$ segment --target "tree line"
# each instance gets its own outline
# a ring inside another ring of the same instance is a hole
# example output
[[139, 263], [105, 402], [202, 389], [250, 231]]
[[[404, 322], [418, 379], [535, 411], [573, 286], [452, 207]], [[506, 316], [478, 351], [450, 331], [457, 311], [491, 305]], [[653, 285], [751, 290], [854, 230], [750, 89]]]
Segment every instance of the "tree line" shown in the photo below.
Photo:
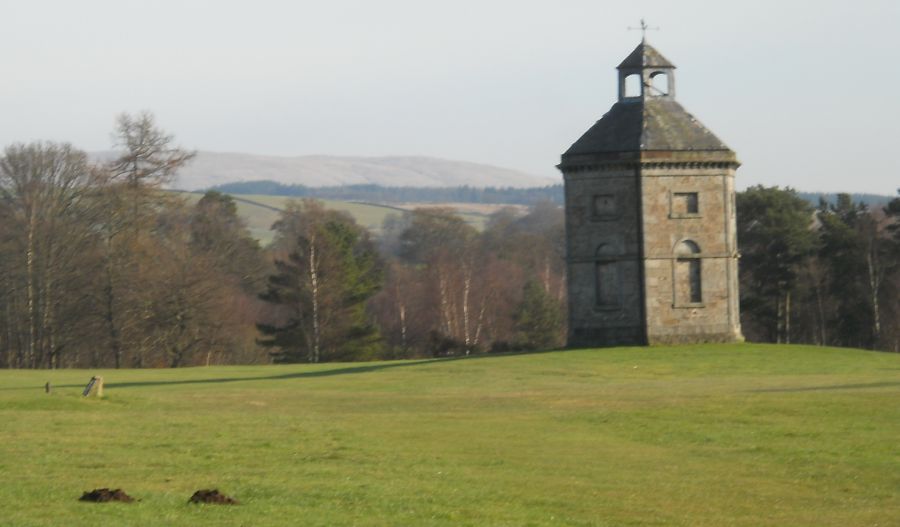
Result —
[[447, 209], [427, 209], [389, 217], [378, 240], [346, 214], [325, 209], [315, 200], [292, 201], [273, 226], [274, 242], [264, 249], [252, 238], [231, 197], [212, 190], [193, 202], [163, 188], [194, 154], [174, 145], [173, 138], [157, 127], [151, 114], [119, 117], [115, 132], [117, 157], [110, 162], [92, 163], [86, 154], [66, 144], [42, 142], [10, 145], [0, 158], [0, 368], [107, 367], [176, 367], [185, 365], [383, 359], [464, 354], [488, 351], [553, 347], [564, 343], [564, 276], [561, 208], [546, 202], [524, 216], [509, 210], [496, 214], [480, 232]]
[[742, 321], [745, 337], [754, 341], [845, 346], [899, 352], [900, 346], [900, 198], [894, 198], [884, 206], [870, 207], [853, 199], [850, 194], [838, 194], [832, 203], [821, 200], [816, 208], [793, 190], [756, 186], [737, 194], [738, 243], [741, 254], [740, 267]]
[[382, 235], [376, 240], [345, 213], [328, 210], [313, 199], [290, 203], [274, 226], [276, 237], [268, 251], [275, 267], [260, 298], [270, 306], [259, 326], [261, 347], [269, 349], [275, 362], [388, 359], [466, 355], [473, 353], [558, 347], [564, 343], [564, 306], [565, 298], [562, 209], [548, 202], [535, 206], [526, 216], [507, 209], [492, 216], [484, 230], [478, 231], [449, 209], [428, 208], [386, 218]]
[[258, 307], [247, 299], [265, 276], [259, 244], [248, 236], [236, 216], [234, 204], [212, 193], [191, 206], [160, 189], [194, 154], [172, 145], [172, 138], [157, 128], [151, 115], [119, 116], [115, 133], [118, 158], [104, 164], [91, 164], [86, 154], [67, 144], [40, 142], [7, 146], [0, 161], [0, 366], [16, 368], [181, 366], [228, 356], [231, 361], [246, 361], [255, 335], [242, 320], [252, 320]]
[[[120, 116], [115, 130], [117, 158], [98, 164], [70, 145], [41, 142], [8, 146], [0, 159], [0, 368], [104, 367], [176, 367], [189, 365], [343, 361], [453, 356], [502, 351], [548, 349], [564, 346], [566, 297], [563, 210], [549, 200], [534, 204], [525, 215], [512, 209], [499, 210], [479, 231], [448, 209], [430, 208], [389, 216], [377, 238], [344, 213], [326, 209], [312, 198], [290, 202], [273, 226], [275, 240], [265, 249], [252, 238], [231, 197], [213, 190], [194, 201], [161, 189], [192, 156], [155, 125], [152, 115]], [[791, 189], [754, 187], [737, 194], [742, 320], [748, 340], [846, 346], [897, 351], [900, 337], [900, 198], [870, 209], [845, 195], [815, 208]]]

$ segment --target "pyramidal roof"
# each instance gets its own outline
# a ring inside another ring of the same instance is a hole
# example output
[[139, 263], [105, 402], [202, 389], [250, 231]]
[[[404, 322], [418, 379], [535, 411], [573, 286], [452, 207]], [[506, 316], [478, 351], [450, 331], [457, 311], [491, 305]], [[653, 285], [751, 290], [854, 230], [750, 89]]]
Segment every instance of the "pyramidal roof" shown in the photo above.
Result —
[[619, 152], [653, 151], [726, 151], [730, 150], [727, 146], [675, 100], [664, 98], [649, 98], [638, 101], [617, 103], [567, 150], [564, 155], [572, 155]]
[[641, 43], [624, 59], [617, 69], [638, 69], [647, 67], [670, 68], [675, 68], [674, 64], [669, 61], [660, 53], [642, 39]]

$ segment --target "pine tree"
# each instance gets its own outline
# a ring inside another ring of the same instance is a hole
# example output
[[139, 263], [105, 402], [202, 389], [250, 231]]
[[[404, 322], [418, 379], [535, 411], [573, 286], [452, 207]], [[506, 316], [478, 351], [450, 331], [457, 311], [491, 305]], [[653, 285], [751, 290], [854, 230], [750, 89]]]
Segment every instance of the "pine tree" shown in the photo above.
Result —
[[750, 324], [746, 324], [750, 337], [754, 336], [754, 326], [758, 325], [766, 340], [778, 342], [791, 342], [791, 329], [792, 297], [796, 297], [799, 276], [808, 258], [814, 253], [816, 246], [816, 236], [810, 227], [813, 220], [813, 208], [792, 189], [768, 188], [756, 185], [737, 195], [737, 218], [738, 238], [741, 255], [741, 309]]
[[521, 346], [530, 349], [548, 349], [559, 345], [563, 320], [563, 315], [558, 302], [546, 292], [539, 282], [530, 279], [524, 284], [522, 300], [514, 314], [514, 319]]
[[275, 261], [276, 271], [269, 279], [269, 288], [260, 298], [278, 307], [283, 319], [280, 324], [259, 324], [258, 328], [263, 335], [259, 342], [262, 346], [273, 348], [272, 354], [276, 362], [359, 360], [377, 358], [382, 347], [380, 334], [366, 312], [366, 303], [382, 286], [381, 263], [367, 233], [347, 216], [325, 210], [315, 202], [305, 202], [299, 207], [291, 207], [277, 225], [282, 243], [293, 232], [295, 242], [287, 257]]

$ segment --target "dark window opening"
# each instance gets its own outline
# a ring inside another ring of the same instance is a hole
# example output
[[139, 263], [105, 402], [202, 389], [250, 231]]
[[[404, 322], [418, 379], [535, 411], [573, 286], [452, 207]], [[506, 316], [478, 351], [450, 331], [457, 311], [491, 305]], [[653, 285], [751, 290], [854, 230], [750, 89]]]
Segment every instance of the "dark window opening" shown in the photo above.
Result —
[[672, 212], [673, 216], [695, 215], [699, 213], [699, 198], [697, 192], [677, 192], [673, 194], [672, 201]]
[[700, 259], [691, 259], [689, 262], [689, 298], [691, 303], [698, 303], [702, 302], [701, 283], [701, 263]]
[[686, 240], [677, 245], [675, 253], [677, 258], [675, 264], [675, 305], [702, 304], [702, 260], [700, 256], [700, 248], [696, 243], [690, 240]]

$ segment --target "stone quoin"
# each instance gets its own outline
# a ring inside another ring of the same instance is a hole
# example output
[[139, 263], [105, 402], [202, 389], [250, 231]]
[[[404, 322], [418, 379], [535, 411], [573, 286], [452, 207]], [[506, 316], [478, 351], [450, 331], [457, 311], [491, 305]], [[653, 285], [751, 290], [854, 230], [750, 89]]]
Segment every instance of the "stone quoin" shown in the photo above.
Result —
[[564, 175], [569, 312], [569, 347], [742, 341], [739, 312], [734, 176], [739, 164], [735, 153], [675, 101], [675, 66], [644, 40], [618, 65], [618, 102], [562, 155], [558, 167]]

